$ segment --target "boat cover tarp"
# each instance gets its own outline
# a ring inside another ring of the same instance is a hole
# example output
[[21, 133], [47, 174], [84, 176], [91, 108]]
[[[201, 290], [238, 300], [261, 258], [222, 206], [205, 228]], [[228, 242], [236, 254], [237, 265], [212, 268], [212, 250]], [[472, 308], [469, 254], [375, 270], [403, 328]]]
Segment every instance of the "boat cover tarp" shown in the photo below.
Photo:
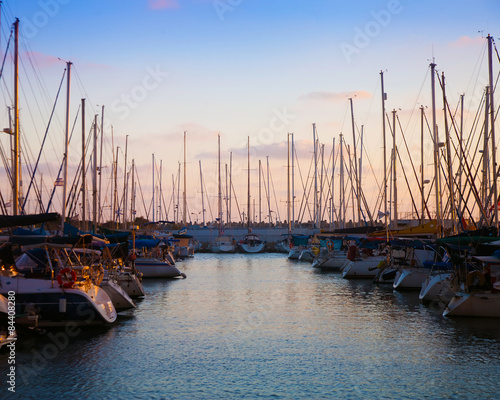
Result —
[[44, 213], [42, 214], [20, 215], [15, 216], [11, 215], [0, 215], [0, 228], [5, 228], [19, 226], [23, 226], [34, 225], [45, 222], [56, 221], [60, 219], [60, 215], [57, 213]]

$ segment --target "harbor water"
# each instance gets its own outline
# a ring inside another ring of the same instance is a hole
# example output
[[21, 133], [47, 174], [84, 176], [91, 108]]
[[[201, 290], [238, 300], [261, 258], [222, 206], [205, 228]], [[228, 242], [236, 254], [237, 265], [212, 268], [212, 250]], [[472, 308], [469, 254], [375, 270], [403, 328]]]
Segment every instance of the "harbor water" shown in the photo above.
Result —
[[18, 339], [15, 352], [16, 378], [15, 395], [7, 390], [8, 353], [0, 354], [2, 381], [0, 399], [9, 399], [333, 399], [500, 399], [500, 321], [496, 319], [445, 318], [438, 307], [421, 305], [417, 293], [395, 293], [390, 285], [375, 285], [368, 281], [352, 281], [341, 279], [339, 274], [318, 272], [307, 263], [289, 261], [284, 254], [196, 254], [195, 258], [178, 263], [178, 268], [188, 276], [185, 280], [144, 280], [145, 298], [137, 302], [137, 308], [121, 316], [115, 325], [103, 328], [60, 330], [25, 333]]

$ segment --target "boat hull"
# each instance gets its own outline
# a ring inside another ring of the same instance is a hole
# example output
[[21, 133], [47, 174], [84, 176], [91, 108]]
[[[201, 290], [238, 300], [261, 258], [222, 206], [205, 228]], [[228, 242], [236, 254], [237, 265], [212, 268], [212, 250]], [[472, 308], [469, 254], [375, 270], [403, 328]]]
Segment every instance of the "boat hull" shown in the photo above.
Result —
[[79, 325], [90, 325], [111, 324], [115, 322], [117, 317], [117, 312], [111, 300], [105, 291], [99, 287], [92, 284], [87, 284], [87, 290], [83, 290], [83, 285], [78, 284], [71, 288], [61, 289], [55, 281], [39, 279], [33, 279], [17, 277], [6, 277], [0, 276], [0, 293], [4, 295], [11, 291], [15, 291], [16, 295], [15, 305], [16, 309], [16, 315], [26, 315], [16, 318], [16, 323], [22, 325], [37, 325], [41, 327], [51, 327], [64, 326], [70, 322]]
[[443, 316], [451, 317], [452, 316], [479, 317], [487, 317], [500, 318], [500, 293], [461, 293], [459, 292], [454, 295], [443, 313]]
[[175, 278], [183, 276], [181, 273], [175, 266], [161, 260], [151, 259], [135, 259], [135, 267], [139, 272], [143, 274], [143, 278]]
[[361, 259], [353, 261], [347, 260], [345, 264], [342, 268], [342, 272], [341, 277], [347, 279], [373, 279], [377, 275], [379, 271], [377, 267], [381, 261], [385, 261], [387, 257], [383, 256], [374, 256], [365, 259]]

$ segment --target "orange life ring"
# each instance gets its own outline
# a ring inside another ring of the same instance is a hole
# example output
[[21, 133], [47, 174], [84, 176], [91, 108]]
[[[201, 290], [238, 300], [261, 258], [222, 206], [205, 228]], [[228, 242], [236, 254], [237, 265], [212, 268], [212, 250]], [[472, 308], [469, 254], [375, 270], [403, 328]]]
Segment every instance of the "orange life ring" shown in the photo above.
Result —
[[334, 249], [334, 245], [333, 241], [329, 240], [327, 242], [327, 247], [329, 251], [330, 249], [330, 251]]
[[57, 281], [62, 288], [70, 288], [75, 284], [76, 280], [76, 272], [73, 270], [69, 268], [65, 268], [61, 270], [60, 270], [57, 276]]

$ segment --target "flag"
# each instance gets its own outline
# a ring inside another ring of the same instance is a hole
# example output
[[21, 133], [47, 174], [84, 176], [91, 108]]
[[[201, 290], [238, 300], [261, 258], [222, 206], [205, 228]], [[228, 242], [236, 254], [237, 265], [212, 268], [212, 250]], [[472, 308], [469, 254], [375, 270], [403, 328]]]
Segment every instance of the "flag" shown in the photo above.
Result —
[[63, 178], [57, 178], [54, 183], [54, 186], [64, 186], [64, 182]]

